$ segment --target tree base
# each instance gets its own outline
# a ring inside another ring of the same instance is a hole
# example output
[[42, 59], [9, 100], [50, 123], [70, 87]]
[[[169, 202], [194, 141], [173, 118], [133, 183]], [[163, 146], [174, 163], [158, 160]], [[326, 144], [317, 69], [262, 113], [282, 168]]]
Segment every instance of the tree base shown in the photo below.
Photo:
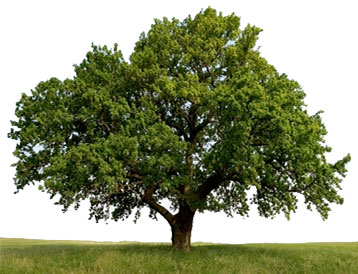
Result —
[[191, 245], [191, 231], [180, 231], [180, 229], [172, 229], [172, 247], [178, 250], [182, 250], [188, 252], [190, 251]]

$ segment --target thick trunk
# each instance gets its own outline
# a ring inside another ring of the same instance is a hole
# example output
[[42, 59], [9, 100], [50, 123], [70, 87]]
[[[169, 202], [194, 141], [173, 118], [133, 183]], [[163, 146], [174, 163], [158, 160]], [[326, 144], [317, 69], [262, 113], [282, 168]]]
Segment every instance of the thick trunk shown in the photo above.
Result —
[[162, 215], [167, 221], [170, 225], [172, 230], [172, 247], [183, 250], [188, 251], [190, 250], [191, 240], [191, 232], [193, 223], [193, 219], [195, 214], [195, 210], [191, 209], [189, 205], [185, 202], [179, 207], [179, 211], [176, 215], [172, 215], [168, 210], [156, 202], [153, 197], [153, 193], [155, 189], [155, 186], [151, 186], [146, 189], [144, 195], [143, 200], [148, 204], [150, 208]]
[[186, 231], [183, 231], [177, 227], [172, 227], [172, 247], [183, 250], [188, 251], [190, 250], [191, 242], [191, 229]]
[[174, 216], [174, 221], [171, 225], [172, 233], [172, 245], [174, 248], [186, 251], [189, 251], [191, 246], [191, 234], [193, 222], [195, 211], [193, 211], [187, 207], [183, 207], [185, 208], [181, 208], [179, 212]]

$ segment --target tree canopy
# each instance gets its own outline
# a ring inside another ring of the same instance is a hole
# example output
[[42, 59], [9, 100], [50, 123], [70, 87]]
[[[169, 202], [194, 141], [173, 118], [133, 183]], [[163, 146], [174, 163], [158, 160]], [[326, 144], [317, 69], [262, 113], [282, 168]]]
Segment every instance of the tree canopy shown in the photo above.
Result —
[[[75, 66], [75, 77], [63, 81], [53, 78], [39, 83], [30, 95], [23, 93], [16, 106], [17, 121], [13, 121], [9, 137], [18, 141], [14, 154], [17, 158], [15, 183], [19, 191], [29, 184], [38, 183], [41, 190], [59, 198], [58, 202], [66, 211], [72, 204], [77, 208], [82, 200], [90, 199], [90, 217], [97, 219], [125, 219], [135, 212], [136, 219], [143, 207], [149, 207], [153, 218], [159, 213], [171, 225], [173, 246], [180, 248], [190, 249], [190, 234], [195, 211], [223, 211], [229, 214], [248, 215], [250, 202], [256, 204], [261, 216], [270, 217], [282, 212], [288, 217], [297, 208], [297, 195], [301, 193], [308, 208], [314, 207], [324, 219], [328, 217], [330, 203], [342, 204], [343, 200], [338, 193], [342, 179], [345, 175], [349, 155], [333, 164], [326, 161], [326, 154], [332, 149], [325, 145], [324, 137], [327, 133], [319, 113], [312, 115], [308, 114], [304, 101], [305, 93], [297, 82], [280, 73], [262, 57], [256, 44], [261, 29], [250, 25], [240, 30], [240, 18], [233, 14], [225, 16], [209, 7], [193, 17], [189, 16], [182, 21], [175, 19], [156, 20], [147, 33], [142, 33], [129, 60], [125, 61], [117, 45], [112, 48], [93, 45], [83, 62]], [[160, 203], [164, 200], [170, 201], [171, 207], [167, 209]], [[246, 194], [252, 188], [256, 192], [250, 200]]]

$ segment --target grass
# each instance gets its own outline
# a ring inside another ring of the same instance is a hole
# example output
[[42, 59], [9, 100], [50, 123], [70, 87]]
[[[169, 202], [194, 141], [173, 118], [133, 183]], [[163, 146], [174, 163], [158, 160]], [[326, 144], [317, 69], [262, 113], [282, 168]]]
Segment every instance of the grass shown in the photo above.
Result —
[[194, 244], [191, 253], [185, 253], [171, 249], [170, 244], [124, 243], [105, 243], [74, 241], [56, 241], [34, 240], [0, 238], [0, 274], [31, 273], [126, 273], [148, 273], [152, 274], [167, 273], [193, 273], [198, 274], [223, 273], [227, 274], [234, 273], [310, 273], [347, 273], [351, 274], [358, 273], [358, 243], [319, 243], [297, 244], [248, 244], [242, 245]]

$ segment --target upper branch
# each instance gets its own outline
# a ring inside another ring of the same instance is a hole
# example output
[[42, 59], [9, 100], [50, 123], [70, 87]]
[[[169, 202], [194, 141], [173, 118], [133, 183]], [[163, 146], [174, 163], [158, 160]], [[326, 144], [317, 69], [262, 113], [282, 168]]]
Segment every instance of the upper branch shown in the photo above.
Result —
[[213, 111], [211, 111], [203, 122], [198, 125], [196, 131], [199, 132], [205, 128], [211, 121], [213, 119], [214, 115]]
[[[184, 140], [188, 142], [189, 141], [189, 137], [187, 133], [186, 132], [184, 127], [178, 123], [176, 123], [166, 115], [166, 110], [162, 108], [162, 106], [158, 103], [157, 105], [159, 110], [159, 114], [161, 118], [165, 123], [168, 126], [175, 129], [178, 132], [179, 136], [183, 136]], [[176, 112], [177, 111], [177, 107], [175, 105], [174, 112]], [[185, 115], [184, 118], [185, 119], [186, 119]]]

